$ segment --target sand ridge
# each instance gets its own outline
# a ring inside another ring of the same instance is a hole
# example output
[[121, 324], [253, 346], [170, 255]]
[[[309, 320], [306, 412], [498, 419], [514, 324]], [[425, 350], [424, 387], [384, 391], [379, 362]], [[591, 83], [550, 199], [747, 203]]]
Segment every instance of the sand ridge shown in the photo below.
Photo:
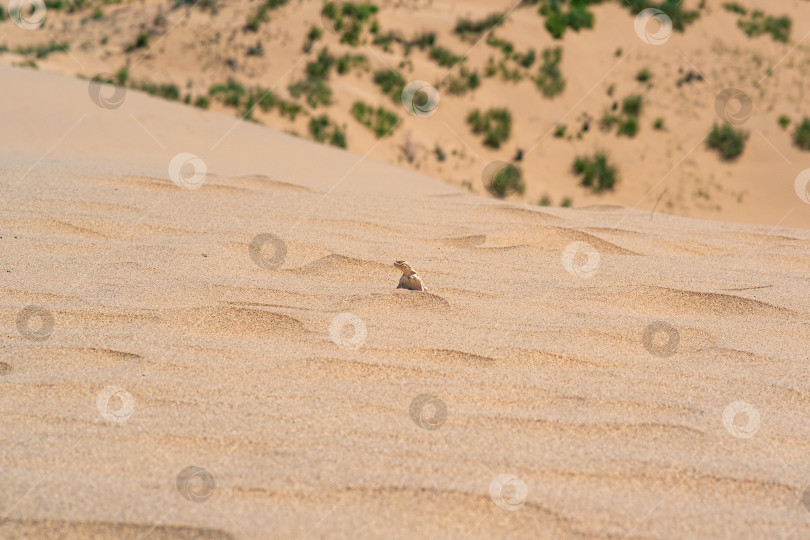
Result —
[[[217, 139], [229, 124], [212, 112], [198, 123], [180, 106], [161, 104], [166, 118], [198, 129], [160, 132], [167, 150], [145, 142], [139, 164], [114, 145], [107, 160], [122, 159], [115, 174], [94, 144], [127, 117], [97, 117], [29, 171], [7, 132], [9, 158], [0, 167], [4, 198], [0, 212], [0, 386], [1, 537], [241, 538], [446, 537], [473, 538], [798, 538], [810, 534], [803, 494], [809, 482], [808, 445], [810, 299], [807, 295], [810, 231], [704, 221], [624, 208], [536, 209], [484, 199], [356, 154], [338, 153], [254, 125], [234, 129], [232, 145], [250, 147], [256, 133], [279, 144], [246, 160], [245, 154], [213, 153], [209, 164], [213, 189], [185, 190], [167, 180], [166, 165], [189, 142]], [[403, 257], [417, 267], [430, 293], [395, 290], [401, 272], [391, 265]], [[25, 73], [16, 79], [21, 93], [48, 87], [53, 75]], [[504, 474], [515, 475], [503, 496], [519, 507], [508, 511], [489, 492]], [[57, 100], [41, 105], [44, 117], [65, 118], [79, 111]], [[6, 123], [23, 126], [29, 114], [0, 102]], [[133, 95], [126, 105], [137, 115], [156, 105]], [[44, 137], [35, 149], [44, 154], [53, 139]], [[81, 89], [65, 82], [65, 94]]]

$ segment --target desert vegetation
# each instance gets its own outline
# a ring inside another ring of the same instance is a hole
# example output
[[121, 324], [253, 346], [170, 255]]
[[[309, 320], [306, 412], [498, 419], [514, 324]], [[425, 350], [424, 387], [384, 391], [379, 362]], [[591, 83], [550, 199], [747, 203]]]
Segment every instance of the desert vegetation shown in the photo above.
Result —
[[346, 135], [344, 131], [326, 115], [321, 115], [316, 117], [311, 118], [309, 124], [309, 132], [315, 141], [325, 143], [342, 148], [346, 148]]
[[377, 33], [379, 29], [378, 23], [371, 18], [380, 10], [376, 5], [369, 3], [338, 3], [329, 1], [325, 5], [321, 13], [333, 22], [335, 32], [340, 36], [340, 43], [356, 46], [361, 45], [361, 35], [364, 29], [368, 26], [372, 33]]
[[262, 24], [268, 22], [270, 19], [269, 12], [287, 4], [290, 0], [263, 0], [258, 7], [256, 12], [248, 17], [245, 27], [247, 31], [257, 32]]
[[512, 193], [524, 194], [525, 189], [525, 184], [523, 180], [523, 174], [520, 168], [512, 164], [508, 164], [496, 171], [489, 182], [487, 188], [495, 197], [503, 198]]
[[785, 15], [777, 17], [767, 14], [760, 10], [754, 10], [749, 12], [746, 8], [735, 2], [728, 2], [722, 5], [726, 10], [740, 15], [738, 22], [738, 27], [742, 29], [748, 37], [755, 37], [766, 34], [770, 35], [773, 40], [787, 43], [790, 37], [792, 25], [792, 21], [789, 16]]
[[483, 113], [478, 109], [471, 111], [467, 117], [467, 121], [474, 134], [484, 134], [483, 143], [487, 146], [497, 149], [509, 138], [511, 131], [511, 123], [512, 119], [511, 114], [507, 109], [499, 108], [492, 108]]
[[601, 126], [603, 130], [610, 131], [614, 126], [618, 125], [617, 135], [622, 136], [634, 137], [638, 133], [639, 127], [639, 119], [644, 101], [640, 95], [632, 95], [625, 98], [622, 103], [621, 110], [617, 111], [618, 107], [618, 103], [614, 103], [613, 107], [609, 110], [605, 111], [601, 120]]
[[505, 16], [505, 13], [494, 13], [480, 20], [460, 19], [455, 25], [454, 32], [464, 39], [473, 41], [479, 39], [481, 35], [497, 26]]
[[352, 108], [352, 114], [358, 122], [372, 130], [378, 138], [390, 136], [395, 128], [398, 124], [399, 120], [396, 114], [382, 107], [373, 107], [361, 101], [356, 101]]
[[562, 59], [562, 49], [559, 47], [551, 49], [546, 49], [542, 52], [543, 62], [540, 67], [538, 75], [535, 81], [544, 96], [548, 98], [552, 98], [560, 94], [564, 91], [566, 83], [562, 76], [559, 66]]
[[15, 48], [15, 53], [26, 56], [32, 55], [39, 59], [44, 58], [55, 52], [65, 52], [69, 50], [69, 44], [64, 43], [60, 43], [56, 41], [52, 41], [48, 43]]
[[810, 151], [810, 118], [805, 117], [801, 123], [796, 128], [793, 138], [794, 144], [800, 149], [806, 151]]
[[[512, 11], [485, 12], [422, 27], [394, 24], [385, 4], [378, 2], [318, 2], [297, 27], [298, 34], [284, 31], [287, 17], [307, 7], [288, 0], [257, 0], [238, 10], [228, 3], [215, 0], [176, 0], [139, 15], [125, 31], [119, 31], [118, 12], [127, 5], [119, 0], [48, 0], [49, 17], [46, 26], [54, 39], [41, 44], [0, 42], [0, 50], [23, 56], [15, 65], [48, 69], [50, 63], [71, 64], [66, 52], [88, 66], [83, 56], [96, 54], [102, 63], [111, 55], [120, 55], [110, 72], [123, 65], [136, 67], [131, 78], [125, 68], [116, 83], [165, 99], [204, 109], [227, 110], [240, 117], [337, 146], [369, 140], [362, 131], [372, 132], [396, 159], [459, 184], [475, 185], [476, 150], [510, 152], [500, 157], [524, 168], [526, 180], [539, 178], [536, 153], [523, 162], [523, 152], [546, 133], [561, 152], [585, 142], [603, 151], [577, 158], [584, 190], [604, 193], [613, 166], [634, 175], [633, 165], [618, 161], [624, 152], [607, 153], [611, 144], [626, 145], [649, 129], [651, 140], [676, 153], [697, 143], [680, 140], [681, 110], [665, 109], [664, 91], [676, 99], [691, 92], [705, 104], [709, 88], [697, 66], [711, 74], [703, 49], [674, 66], [629, 52], [639, 47], [617, 41], [593, 52], [606, 69], [623, 62], [623, 67], [605, 77], [597, 100], [574, 105], [600, 74], [580, 74], [581, 51], [564, 46], [572, 38], [586, 43], [602, 12], [622, 10], [629, 26], [635, 13], [655, 7], [671, 18], [675, 32], [686, 32], [699, 17], [713, 15], [701, 0], [525, 0]], [[736, 76], [760, 79], [760, 70], [797, 70], [803, 59], [777, 62], [790, 51], [791, 18], [750, 8], [741, 1], [727, 1], [718, 12], [739, 46], [751, 37], [773, 42], [774, 51], [751, 53], [752, 74], [736, 68]], [[150, 71], [158, 58], [178, 53], [162, 36], [192, 7], [197, 13], [192, 25], [232, 16], [236, 22], [231, 35], [212, 30], [199, 45], [184, 44], [185, 51], [207, 60], [205, 78], [193, 73], [174, 78]], [[400, 110], [402, 89], [417, 78], [438, 87], [442, 105], [433, 119], [415, 119]], [[708, 149], [729, 163], [743, 154], [748, 134], [719, 123], [708, 137]], [[770, 121], [780, 126], [781, 144], [810, 152], [810, 121], [778, 114], [786, 105], [776, 103], [777, 113]], [[517, 110], [497, 96], [524, 96], [529, 89], [539, 101], [527, 118], [512, 118]], [[79, 41], [63, 37], [62, 32], [75, 21], [94, 32], [92, 38]], [[519, 13], [521, 25], [533, 25], [551, 46], [539, 47], [514, 25]], [[284, 49], [296, 63], [285, 66], [289, 73], [274, 72], [276, 53]], [[465, 122], [470, 132], [453, 134], [441, 127], [444, 122], [453, 127]], [[573, 151], [555, 173], [572, 172]], [[229, 52], [212, 58], [209, 51], [226, 43]], [[714, 76], [711, 84], [732, 85], [732, 79]], [[553, 187], [554, 204], [561, 205], [558, 187]], [[387, 96], [388, 104], [379, 102], [374, 92]], [[423, 130], [436, 128], [427, 140]], [[712, 55], [724, 53], [713, 44]], [[74, 20], [58, 19], [75, 12]], [[466, 56], [475, 44], [476, 54]], [[610, 165], [607, 155], [618, 162]]]
[[393, 101], [396, 102], [400, 101], [402, 90], [404, 89], [406, 82], [404, 78], [399, 72], [391, 70], [387, 70], [382, 70], [374, 71], [374, 83], [378, 85], [384, 94], [390, 96]]
[[618, 180], [618, 174], [615, 166], [609, 164], [607, 156], [604, 152], [597, 152], [592, 156], [585, 156], [577, 157], [574, 162], [572, 168], [574, 174], [581, 177], [581, 185], [588, 188], [594, 193], [600, 193], [609, 190], [613, 190]]
[[723, 160], [732, 160], [738, 157], [743, 152], [748, 135], [743, 131], [735, 128], [727, 123], [720, 126], [714, 125], [708, 137], [707, 142], [708, 147], [718, 151]]

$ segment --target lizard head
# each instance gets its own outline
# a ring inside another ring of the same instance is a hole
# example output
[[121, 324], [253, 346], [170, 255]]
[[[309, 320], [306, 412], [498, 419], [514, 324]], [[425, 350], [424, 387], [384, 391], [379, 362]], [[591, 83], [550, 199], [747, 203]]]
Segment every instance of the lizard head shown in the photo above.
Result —
[[402, 260], [395, 261], [394, 266], [399, 269], [405, 274], [411, 273], [415, 273], [415, 271], [408, 262]]

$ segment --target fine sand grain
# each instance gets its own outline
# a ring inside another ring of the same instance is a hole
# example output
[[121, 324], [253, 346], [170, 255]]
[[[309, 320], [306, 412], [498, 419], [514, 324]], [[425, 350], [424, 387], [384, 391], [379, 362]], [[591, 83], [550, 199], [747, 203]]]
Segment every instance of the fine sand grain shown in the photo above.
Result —
[[[2, 210], [0, 214], [0, 389], [0, 538], [27, 538], [806, 538], [810, 536], [809, 451], [810, 230], [704, 221], [612, 206], [544, 210], [477, 197], [423, 176], [354, 154], [323, 147], [214, 112], [197, 111], [131, 92], [121, 109], [101, 110], [87, 99], [85, 82], [27, 70], [0, 68]], [[202, 157], [209, 173], [200, 189], [184, 190], [168, 179], [168, 162], [181, 151]], [[397, 290], [396, 259], [407, 259], [419, 271], [430, 293]], [[810, 205], [797, 209], [810, 221]]]

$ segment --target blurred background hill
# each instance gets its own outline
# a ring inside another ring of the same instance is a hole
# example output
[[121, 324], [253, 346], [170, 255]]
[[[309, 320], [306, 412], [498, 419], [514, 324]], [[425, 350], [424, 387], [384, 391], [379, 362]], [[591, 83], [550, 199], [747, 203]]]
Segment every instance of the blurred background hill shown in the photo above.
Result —
[[[115, 108], [115, 85], [244, 118], [285, 132], [397, 164], [477, 192], [538, 205], [559, 206], [619, 205], [696, 217], [798, 227], [809, 226], [804, 203], [795, 195], [794, 180], [810, 161], [810, 107], [807, 94], [810, 81], [810, 4], [807, 0], [753, 1], [542, 0], [384, 1], [369, 3], [326, 3], [320, 0], [49, 0], [42, 5], [6, 3], [0, 27], [0, 62], [109, 82], [97, 97], [103, 107]], [[42, 26], [27, 30], [13, 21], [37, 16], [45, 14]], [[400, 93], [414, 87], [412, 110], [406, 110]]]

